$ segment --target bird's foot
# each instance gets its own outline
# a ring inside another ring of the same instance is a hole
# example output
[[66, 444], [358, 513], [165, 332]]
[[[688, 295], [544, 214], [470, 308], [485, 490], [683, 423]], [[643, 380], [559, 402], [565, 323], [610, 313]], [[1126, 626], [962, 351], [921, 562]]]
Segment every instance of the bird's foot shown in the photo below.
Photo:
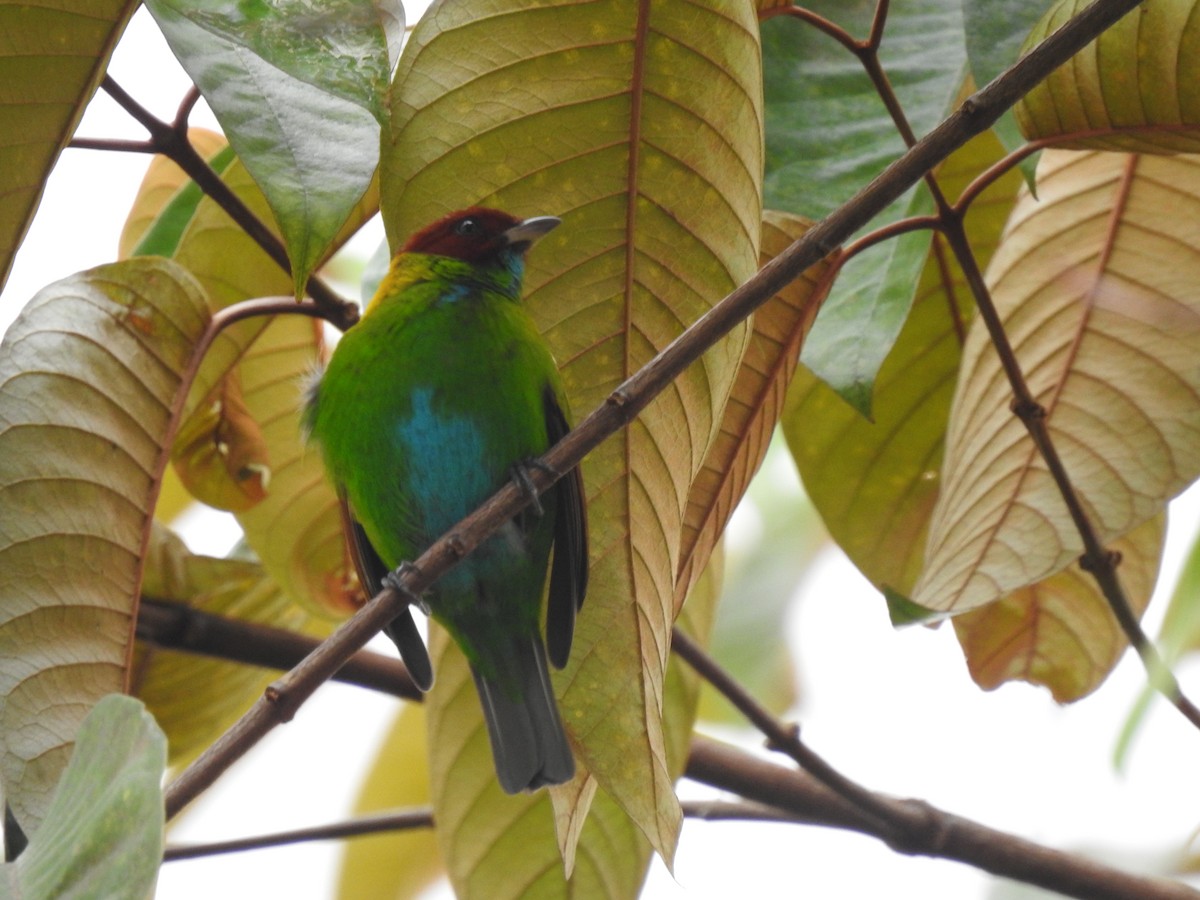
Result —
[[422, 597], [411, 590], [404, 582], [404, 577], [419, 573], [418, 567], [410, 562], [404, 561], [394, 570], [389, 572], [382, 577], [381, 581], [382, 587], [394, 589], [407, 598], [410, 604], [416, 606], [425, 616], [430, 616], [430, 609], [427, 603]]
[[539, 458], [529, 458], [513, 464], [510, 468], [510, 472], [512, 479], [525, 497], [530, 501], [531, 507], [537, 516], [541, 517], [544, 513], [539, 497], [539, 493], [532, 480], [529, 473], [531, 469], [539, 469], [553, 476], [559, 476], [559, 472]]

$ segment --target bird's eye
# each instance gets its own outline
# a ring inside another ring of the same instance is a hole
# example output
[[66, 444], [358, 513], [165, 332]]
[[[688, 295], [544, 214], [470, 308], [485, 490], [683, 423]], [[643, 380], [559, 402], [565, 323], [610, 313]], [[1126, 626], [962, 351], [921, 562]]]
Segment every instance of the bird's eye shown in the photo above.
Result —
[[454, 228], [455, 233], [461, 236], [470, 237], [476, 236], [481, 233], [481, 228], [477, 220], [470, 218], [466, 218], [457, 223]]

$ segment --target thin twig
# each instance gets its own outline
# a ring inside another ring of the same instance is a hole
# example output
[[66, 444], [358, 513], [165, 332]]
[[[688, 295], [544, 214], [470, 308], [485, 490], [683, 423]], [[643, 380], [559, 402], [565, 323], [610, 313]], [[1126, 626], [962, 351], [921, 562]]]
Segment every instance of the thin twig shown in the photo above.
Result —
[[705, 680], [734, 705], [767, 739], [767, 746], [790, 757], [806, 771], [873, 820], [880, 829], [894, 829], [898, 834], [912, 827], [911, 816], [906, 813], [903, 821], [893, 821], [894, 809], [892, 805], [877, 803], [877, 796], [844, 776], [801, 741], [798, 726], [787, 726], [773, 716], [739, 683], [696, 643], [676, 627], [672, 633], [672, 651], [686, 662]]
[[358, 816], [345, 821], [242, 838], [201, 844], [168, 846], [163, 853], [163, 862], [177, 861], [320, 840], [351, 838], [389, 832], [434, 828], [433, 811], [429, 806], [375, 814]]
[[[605, 402], [543, 456], [542, 465], [531, 468], [530, 477], [539, 492], [548, 489], [559, 476], [550, 474], [570, 472], [592, 448], [629, 422], [662, 390], [724, 335], [825, 255], [829, 254], [956, 149], [987, 128], [1028, 90], [1137, 4], [1139, 0], [1096, 0], [972, 97], [851, 199], [816, 225], [713, 308], [611, 394]], [[396, 588], [386, 588], [336, 631], [334, 635], [279, 682], [166, 790], [168, 816], [176, 814], [275, 725], [288, 720], [297, 708], [350, 654], [361, 647], [409, 602]], [[528, 497], [510, 483], [430, 547], [397, 583], [416, 596], [528, 503]]]
[[[187, 137], [186, 120], [193, 101], [190, 92], [181, 103], [175, 125], [163, 122], [138, 103], [107, 74], [100, 84], [103, 89], [150, 133], [150, 146], [157, 152], [172, 160], [257, 243], [285, 273], [291, 274], [291, 264], [284, 244], [274, 233], [221, 179], [195, 149]], [[322, 317], [344, 331], [358, 319], [358, 305], [342, 299], [317, 276], [311, 274], [305, 286], [307, 292], [322, 312]], [[113, 149], [92, 140], [74, 144], [102, 149]]]

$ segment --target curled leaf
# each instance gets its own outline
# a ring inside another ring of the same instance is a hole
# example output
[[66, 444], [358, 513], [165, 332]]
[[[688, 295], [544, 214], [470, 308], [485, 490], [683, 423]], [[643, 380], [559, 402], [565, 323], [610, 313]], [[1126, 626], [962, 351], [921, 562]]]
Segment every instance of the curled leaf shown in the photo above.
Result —
[[195, 498], [216, 508], [231, 511], [245, 511], [266, 497], [270, 473], [268, 450], [260, 428], [243, 401], [238, 374], [235, 369], [221, 381], [211, 402], [197, 411], [180, 431], [172, 453], [172, 460], [183, 484]]

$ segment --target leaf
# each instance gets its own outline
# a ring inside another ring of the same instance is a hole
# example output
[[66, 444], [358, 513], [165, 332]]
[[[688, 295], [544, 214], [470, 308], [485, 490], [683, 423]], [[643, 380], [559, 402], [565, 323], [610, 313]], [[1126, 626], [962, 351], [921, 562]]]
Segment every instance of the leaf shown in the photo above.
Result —
[[[118, 258], [145, 255], [172, 256], [175, 252], [182, 236], [205, 194], [170, 158], [155, 154], [151, 159], [119, 239]], [[188, 132], [188, 139], [210, 167], [219, 175], [223, 174], [237, 157], [221, 135], [204, 129], [192, 128]]]
[[[1027, 139], [1056, 138], [1060, 148], [1117, 150], [1144, 153], [1194, 153], [1200, 150], [1200, 29], [1194, 27], [1197, 10], [1196, 0], [1158, 0], [1135, 8], [1050, 75], [1023, 98], [1014, 109], [1019, 127]], [[1088, 4], [1082, 0], [1059, 0], [1044, 16], [1029, 36], [1027, 47], [1045, 37]]]
[[[790, 387], [781, 426], [807, 492], [836, 543], [874, 586], [906, 595], [921, 572], [929, 518], [940, 487], [939, 471], [948, 416], [959, 367], [965, 322], [969, 321], [974, 307], [964, 276], [947, 244], [936, 237], [926, 257], [911, 312], [876, 381], [873, 422], [863, 418], [814, 375], [801, 367]], [[995, 248], [1021, 179], [1009, 172], [975, 199], [964, 223], [976, 261], [984, 267]], [[1004, 155], [996, 136], [986, 133], [973, 139], [936, 170], [937, 181], [948, 198], [955, 198], [979, 174]]]
[[[432, 829], [416, 829], [362, 837], [345, 843], [339, 877], [338, 896], [346, 899], [416, 897], [445, 871], [438, 852], [436, 835]], [[422, 704], [404, 703], [355, 799], [353, 812], [360, 814], [429, 804], [430, 799], [429, 774], [425, 720], [426, 714]]]
[[[148, 706], [169, 739], [171, 766], [184, 766], [245, 712], [278, 675], [276, 671], [224, 661], [220, 659], [154, 647], [138, 641], [130, 671], [130, 690]], [[147, 551], [141, 597], [161, 601], [169, 601], [228, 618], [325, 636], [330, 629], [326, 623], [316, 622], [289, 600], [256, 562], [210, 557], [191, 553], [175, 534], [156, 524]]]
[[[954, 619], [955, 632], [964, 649], [972, 677], [982, 688], [993, 689], [1006, 681], [1021, 680], [1048, 687], [1058, 703], [1074, 702], [1090, 693], [1103, 682], [1130, 644], [1093, 576], [1083, 570], [1077, 562], [1054, 576]], [[1165, 532], [1165, 517], [1158, 515], [1111, 544], [1121, 555], [1120, 577], [1134, 613], [1140, 617], [1149, 602], [1156, 581]]]
[[397, 55], [404, 28], [404, 12], [401, 4], [392, 0], [324, 0], [318, 5], [305, 0], [243, 0], [239, 2], [212, 1], [180, 10], [185, 17], [213, 34], [242, 46], [294, 78], [360, 106], [381, 120], [395, 48]]
[[[846, 49], [797, 18], [778, 16], [763, 23], [763, 42], [767, 153], [765, 200], [767, 206], [819, 219], [842, 204], [906, 150], [902, 138], [861, 64]], [[871, 414], [874, 379], [906, 319], [929, 244], [928, 232], [913, 232], [878, 245], [856, 258], [841, 272], [803, 349], [801, 361], [866, 416]], [[935, 0], [916, 0], [890, 9], [880, 57], [914, 132], [921, 135], [935, 126], [957, 103], [966, 68], [961, 13], [957, 5]], [[876, 4], [858, 0], [852, 3], [826, 1], [804, 5], [855, 33], [866, 34]], [[871, 222], [872, 229], [902, 218], [932, 212], [932, 200], [922, 186], [906, 194]]]
[[196, 498], [216, 508], [231, 511], [246, 511], [265, 498], [270, 474], [269, 453], [261, 430], [243, 400], [240, 383], [236, 369], [222, 380], [211, 402], [191, 416], [179, 433], [172, 455], [176, 471], [187, 490]]
[[[288, 248], [295, 291], [299, 297], [309, 276], [368, 187], [377, 163], [378, 122], [367, 110], [333, 91], [349, 89], [342, 75], [355, 64], [329, 52], [318, 31], [307, 35], [302, 27], [291, 34], [307, 39], [285, 52], [270, 46], [271, 57], [282, 55], [312, 78], [321, 73], [321, 88], [288, 74], [272, 62], [212, 29], [213, 17], [224, 18], [224, 31], [235, 30], [252, 43], [253, 22], [262, 18], [240, 19], [242, 5], [211, 0], [202, 5], [173, 0], [151, 0], [147, 4], [176, 55], [213, 110], [231, 144], [267, 198]], [[290, 24], [311, 13], [311, 4], [297, 4], [280, 13]], [[371, 3], [361, 0], [368, 13], [358, 23], [383, 34]], [[376, 49], [383, 54], [376, 63], [387, 68], [386, 40], [379, 40]], [[264, 2], [247, 7], [256, 16], [269, 8]]]
[[98, 0], [83, 8], [72, 0], [54, 0], [36, 3], [7, 3], [0, 6], [0, 34], [4, 35], [5, 47], [0, 63], [0, 83], [5, 84], [0, 104], [0, 196], [5, 200], [0, 206], [0, 289], [6, 281], [12, 261], [39, 204], [45, 182], [60, 153], [73, 134], [85, 108], [104, 74], [111, 52], [138, 3], [127, 0]]
[[[1009, 0], [1002, 4], [989, 0], [963, 0], [963, 10], [967, 53], [974, 82], [978, 86], [984, 86], [1018, 61], [1031, 30], [1046, 10], [1046, 0]], [[1005, 112], [992, 128], [1006, 149], [1015, 150], [1024, 143], [1013, 112], [1009, 110]], [[1028, 174], [1031, 182], [1033, 174], [1032, 169]]]
[[238, 513], [238, 520], [269, 573], [288, 595], [317, 613], [343, 617], [353, 612], [362, 600], [342, 532], [337, 499], [327, 481], [319, 454], [306, 450], [300, 438], [300, 387], [314, 366], [322, 347], [320, 324], [299, 316], [278, 316], [255, 344], [255, 352], [241, 361], [240, 370], [246, 403], [254, 412], [271, 453], [272, 485], [267, 497], [251, 509]]
[[[441, 628], [433, 626], [430, 647], [440, 689], [427, 695], [431, 789], [438, 824], [437, 837], [455, 893], [462, 898], [560, 898], [574, 900], [635, 897], [644, 879], [652, 849], [642, 829], [592, 775], [580, 770], [574, 782], [560, 788], [513, 796], [503, 794], [498, 785], [472, 679], [464, 657]], [[663, 734], [669, 778], [678, 778], [685, 766], [700, 684], [693, 670], [672, 656], [664, 682]], [[720, 579], [720, 554], [699, 578], [677, 624], [703, 646], [711, 630]], [[568, 880], [555, 836], [555, 822], [565, 817], [570, 820], [561, 831], [577, 831], [577, 844], [562, 855], [575, 861]], [[572, 714], [563, 706], [564, 720]], [[557, 685], [567, 680], [556, 676]]]
[[158, 480], [163, 469], [171, 409], [196, 343], [210, 319], [203, 294], [191, 278], [170, 261], [146, 258], [103, 266], [61, 280], [40, 291], [7, 332], [0, 350], [0, 560], [7, 577], [0, 605], [0, 770], [6, 798], [25, 831], [34, 832], [47, 813], [51, 791], [67, 762], [71, 743], [87, 711], [104, 695], [125, 688], [142, 560]]
[[121, 695], [108, 695], [98, 702], [80, 727], [76, 747], [41, 826], [18, 861], [0, 867], [0, 895], [25, 900], [82, 900], [99, 897], [115, 900], [143, 900], [153, 895], [163, 848], [164, 818], [161, 782], [165, 761], [167, 740], [139, 702]]
[[[786, 390], [797, 368], [799, 351], [827, 290], [828, 263], [822, 260], [756, 311], [749, 343], [723, 415], [717, 439], [713, 442], [690, 492], [676, 584], [675, 608], [678, 613], [735, 509], [765, 457], [786, 396]], [[764, 263], [783, 251], [811, 227], [810, 220], [772, 211], [764, 212], [760, 257]]]
[[[1200, 351], [1200, 314], [1193, 286], [1200, 277], [1200, 165], [1194, 157], [1159, 157], [1047, 151], [1039, 167], [1039, 203], [1022, 194], [986, 276], [999, 314], [1034, 398], [1046, 409], [1046, 426], [1087, 515], [1102, 541], [1114, 540], [1153, 516], [1200, 472], [1197, 356]], [[1041, 457], [1020, 422], [1009, 411], [1010, 389], [985, 332], [976, 322], [968, 337], [948, 430], [941, 491], [931, 524], [926, 567], [911, 599], [930, 610], [957, 613], [981, 606], [1066, 568], [1082, 550], [1081, 540]]]
[[[756, 23], [749, 5], [580, 3], [533, 10], [514, 0], [486, 7], [452, 0], [433, 5], [407, 43], [393, 84], [391, 125], [385, 136], [381, 172], [383, 216], [392, 245], [426, 221], [473, 202], [502, 206], [518, 214], [555, 213], [564, 223], [533, 251], [526, 279], [528, 305], [561, 364], [577, 420], [756, 268], [761, 217], [761, 73]], [[749, 334], [743, 327], [717, 346], [652, 404], [630, 428], [609, 440], [586, 460], [593, 563], [592, 585], [578, 625], [562, 708], [583, 764], [636, 820], [665, 859], [672, 854], [682, 820], [665, 759], [660, 720], [682, 528], [690, 486], [716, 433]], [[472, 863], [456, 852], [447, 852], [449, 866]], [[434, 694], [454, 688], [441, 673]]]

